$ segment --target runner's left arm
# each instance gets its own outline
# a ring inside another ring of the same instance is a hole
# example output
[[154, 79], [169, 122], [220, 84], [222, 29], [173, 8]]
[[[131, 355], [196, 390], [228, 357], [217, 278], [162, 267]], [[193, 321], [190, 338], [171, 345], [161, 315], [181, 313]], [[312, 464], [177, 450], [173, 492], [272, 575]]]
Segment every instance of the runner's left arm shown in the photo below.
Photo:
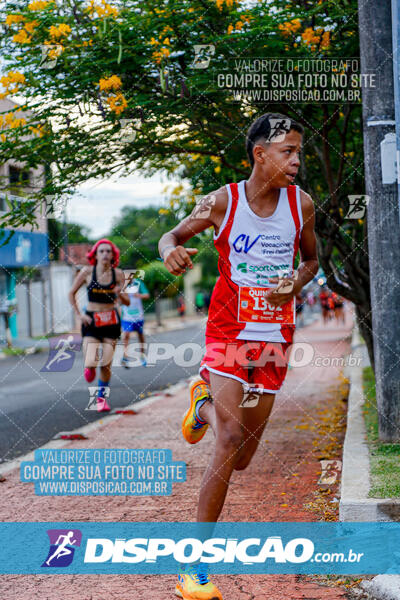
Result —
[[135, 296], [143, 300], [146, 300], [150, 298], [150, 295], [148, 290], [144, 282], [142, 281], [140, 281], [138, 294], [137, 292], [135, 295]]
[[314, 229], [315, 225], [315, 211], [313, 202], [310, 196], [301, 189], [300, 194], [303, 219], [303, 226], [299, 243], [301, 261], [297, 270], [297, 277], [288, 279], [293, 281], [293, 286], [289, 293], [282, 293], [282, 291], [273, 291], [268, 294], [268, 302], [276, 306], [280, 306], [288, 302], [299, 293], [304, 286], [315, 277], [318, 271], [318, 262], [316, 238]]

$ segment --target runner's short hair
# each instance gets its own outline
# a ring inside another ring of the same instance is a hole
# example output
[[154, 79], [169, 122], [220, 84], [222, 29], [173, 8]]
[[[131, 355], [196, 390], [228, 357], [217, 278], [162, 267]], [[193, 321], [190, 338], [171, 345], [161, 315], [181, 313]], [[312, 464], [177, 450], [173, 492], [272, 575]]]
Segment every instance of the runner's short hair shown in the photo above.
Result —
[[246, 149], [251, 166], [252, 168], [254, 166], [253, 147], [261, 138], [268, 143], [270, 143], [269, 138], [270, 138], [271, 130], [271, 119], [285, 120], [285, 122], [290, 121], [288, 131], [294, 130], [304, 135], [304, 130], [303, 126], [286, 115], [278, 113], [267, 113], [262, 115], [251, 124], [246, 135]]

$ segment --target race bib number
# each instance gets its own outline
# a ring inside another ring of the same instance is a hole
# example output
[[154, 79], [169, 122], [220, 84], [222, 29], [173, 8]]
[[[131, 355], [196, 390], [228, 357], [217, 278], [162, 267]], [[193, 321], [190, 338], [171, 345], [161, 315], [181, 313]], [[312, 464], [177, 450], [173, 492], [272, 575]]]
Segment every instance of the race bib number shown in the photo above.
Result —
[[271, 288], [259, 287], [239, 287], [239, 299], [238, 322], [245, 323], [251, 322], [256, 323], [295, 324], [295, 302], [294, 298], [287, 303], [279, 307], [274, 306], [269, 304], [266, 295]]
[[93, 314], [95, 326], [98, 327], [109, 325], [113, 325], [118, 324], [117, 314], [115, 310], [95, 312]]

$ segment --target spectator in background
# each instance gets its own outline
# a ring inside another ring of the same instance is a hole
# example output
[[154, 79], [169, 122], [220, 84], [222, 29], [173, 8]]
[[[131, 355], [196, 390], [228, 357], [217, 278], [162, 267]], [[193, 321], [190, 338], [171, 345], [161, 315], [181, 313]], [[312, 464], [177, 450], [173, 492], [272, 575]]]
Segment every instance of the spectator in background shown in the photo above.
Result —
[[196, 293], [195, 300], [196, 312], [203, 313], [204, 313], [205, 301], [203, 292], [199, 291]]
[[311, 290], [307, 292], [307, 298], [306, 296], [307, 304], [311, 307], [313, 307], [315, 303], [315, 297], [313, 291], [311, 291]]
[[185, 300], [183, 294], [179, 294], [178, 298], [177, 299], [177, 309], [179, 316], [183, 319], [185, 315]]
[[333, 309], [336, 320], [339, 322], [345, 323], [344, 304], [344, 300], [341, 296], [334, 292], [333, 291], [332, 296], [334, 307]]
[[122, 306], [121, 325], [123, 333], [122, 338], [124, 346], [124, 354], [121, 363], [125, 368], [129, 368], [129, 359], [127, 355], [127, 351], [129, 343], [130, 336], [132, 332], [137, 332], [140, 344], [141, 358], [141, 364], [146, 367], [145, 348], [145, 340], [143, 332], [144, 322], [144, 312], [142, 300], [148, 299], [150, 296], [148, 289], [141, 279], [133, 279], [130, 285], [126, 288], [125, 292], [129, 297], [130, 302], [128, 306]]
[[211, 294], [212, 293], [208, 292], [207, 293], [205, 296], [205, 305], [207, 313], [208, 313], [209, 308], [211, 300]]
[[322, 313], [323, 322], [326, 323], [330, 320], [331, 316], [330, 314], [329, 297], [329, 292], [325, 285], [321, 290], [319, 297]]

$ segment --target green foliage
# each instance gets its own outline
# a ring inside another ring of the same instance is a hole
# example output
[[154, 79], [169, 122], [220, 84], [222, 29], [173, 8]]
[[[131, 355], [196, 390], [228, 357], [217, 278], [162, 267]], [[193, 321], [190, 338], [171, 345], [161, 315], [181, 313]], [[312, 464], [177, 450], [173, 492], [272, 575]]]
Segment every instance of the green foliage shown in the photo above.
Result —
[[155, 260], [144, 266], [145, 276], [145, 283], [149, 290], [153, 302], [161, 296], [172, 297], [176, 295], [180, 289], [179, 280], [169, 272], [161, 261]]
[[[48, 222], [49, 250], [51, 259], [56, 261], [59, 257], [59, 252], [64, 243], [64, 238], [65, 232], [63, 223], [54, 219], [49, 219]], [[93, 243], [93, 240], [91, 239], [88, 227], [74, 223], [66, 223], [66, 229], [67, 239], [69, 244], [80, 243]]]
[[159, 214], [159, 208], [152, 206], [141, 208], [127, 206], [122, 209], [120, 217], [114, 222], [109, 238], [120, 248], [121, 254], [120, 262], [122, 267], [128, 267], [141, 268], [153, 261], [155, 256], [158, 256], [158, 241], [163, 234], [174, 227], [176, 223], [175, 215], [170, 213], [166, 215]]

